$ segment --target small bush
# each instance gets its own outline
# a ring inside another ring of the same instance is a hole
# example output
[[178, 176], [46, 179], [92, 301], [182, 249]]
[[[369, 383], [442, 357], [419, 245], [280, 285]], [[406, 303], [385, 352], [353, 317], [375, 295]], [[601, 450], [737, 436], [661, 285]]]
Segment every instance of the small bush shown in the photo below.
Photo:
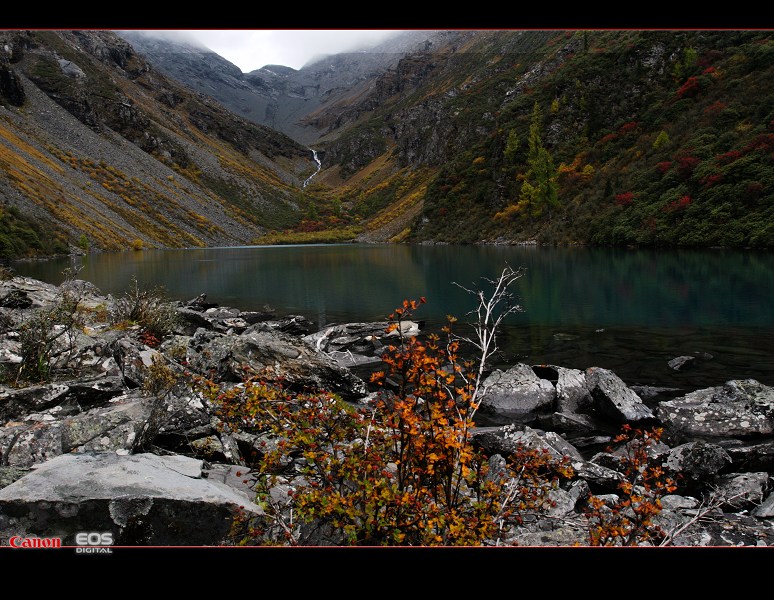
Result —
[[478, 365], [457, 356], [461, 340], [447, 326], [444, 339], [431, 334], [425, 342], [404, 334], [402, 325], [424, 301], [405, 301], [391, 316], [387, 333], [396, 336], [382, 357], [390, 373], [376, 373], [374, 383], [396, 382], [392, 390], [382, 389], [370, 403], [356, 407], [325, 391], [293, 393], [274, 383], [253, 379], [227, 389], [203, 380], [201, 390], [216, 407], [224, 425], [232, 430], [246, 431], [264, 440], [250, 466], [255, 468], [257, 496], [272, 524], [261, 529], [251, 528], [249, 521], [235, 524], [234, 532], [247, 535], [239, 543], [258, 536], [259, 542], [301, 545], [317, 542], [321, 531], [326, 543], [357, 545], [477, 545], [496, 542], [500, 532], [520, 523], [525, 512], [537, 513], [551, 505], [550, 491], [558, 485], [559, 478], [572, 476], [568, 460], [556, 461], [546, 452], [521, 448], [506, 461], [492, 464], [472, 442], [473, 417], [480, 403], [480, 369], [495, 350], [493, 329], [513, 308], [496, 306], [508, 297], [505, 288], [521, 274], [506, 268], [490, 300], [479, 296], [488, 316], [475, 325], [479, 342], [466, 339], [480, 350]]
[[172, 369], [168, 366], [160, 355], [155, 355], [152, 359], [152, 364], [148, 369], [147, 374], [142, 386], [143, 391], [151, 396], [164, 397], [171, 391], [177, 382], [178, 378]]
[[17, 365], [16, 383], [25, 382], [35, 383], [49, 381], [55, 364], [63, 357], [68, 358], [75, 350], [75, 337], [77, 330], [83, 327], [82, 314], [79, 308], [80, 297], [73, 292], [76, 288], [70, 284], [74, 275], [68, 268], [65, 272], [65, 282], [61, 284], [53, 305], [49, 308], [37, 310], [19, 329], [22, 361]]
[[632, 429], [627, 423], [613, 442], [624, 444], [625, 452], [621, 460], [621, 470], [625, 478], [617, 485], [621, 493], [611, 506], [592, 494], [588, 501], [586, 516], [589, 521], [589, 543], [593, 546], [631, 546], [663, 541], [667, 534], [663, 529], [654, 523], [654, 517], [661, 512], [661, 497], [677, 490], [675, 478], [652, 457], [652, 447], [660, 440], [663, 433], [662, 427], [649, 430]]
[[174, 306], [165, 297], [164, 291], [160, 288], [144, 289], [139, 286], [137, 280], [133, 278], [129, 289], [120, 297], [115, 300], [110, 311], [110, 320], [113, 325], [126, 324], [132, 324], [139, 325], [142, 329], [142, 333], [149, 342], [154, 337], [157, 341], [173, 332], [178, 324], [179, 318]]

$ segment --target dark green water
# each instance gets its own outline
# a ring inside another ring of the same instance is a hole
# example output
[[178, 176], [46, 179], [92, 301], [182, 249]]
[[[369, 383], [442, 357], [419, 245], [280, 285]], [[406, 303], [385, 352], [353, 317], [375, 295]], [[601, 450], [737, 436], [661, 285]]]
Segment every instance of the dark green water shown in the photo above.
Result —
[[[163, 286], [172, 299], [189, 299], [204, 292], [212, 302], [244, 309], [259, 309], [268, 303], [281, 314], [302, 314], [321, 326], [333, 323], [381, 320], [405, 298], [427, 297], [428, 302], [417, 314], [431, 329], [440, 325], [447, 314], [457, 315], [463, 323], [465, 313], [474, 307], [473, 299], [451, 282], [473, 287], [484, 277], [496, 278], [506, 263], [527, 270], [513, 289], [524, 311], [512, 317], [503, 331], [501, 366], [515, 362], [548, 363], [577, 368], [599, 366], [612, 369], [628, 383], [694, 388], [720, 384], [728, 379], [752, 377], [774, 386], [774, 253], [716, 250], [676, 250], [668, 251], [566, 248], [373, 245], [254, 247], [129, 252], [14, 264], [17, 273], [59, 284], [65, 267], [82, 267], [78, 277], [95, 283], [104, 293], [121, 294], [135, 276], [142, 286]], [[710, 353], [713, 358], [694, 361], [693, 369], [677, 372], [665, 364], [676, 355]]]

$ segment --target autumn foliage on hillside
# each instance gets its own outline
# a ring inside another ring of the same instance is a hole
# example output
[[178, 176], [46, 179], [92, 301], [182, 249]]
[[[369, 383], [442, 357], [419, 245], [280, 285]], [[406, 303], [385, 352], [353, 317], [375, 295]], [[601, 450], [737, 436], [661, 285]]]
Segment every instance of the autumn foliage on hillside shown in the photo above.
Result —
[[[527, 67], [515, 58], [512, 66], [479, 81], [466, 92], [466, 102], [478, 109], [470, 114], [493, 115], [491, 119], [475, 123], [485, 135], [468, 141], [442, 167], [427, 191], [422, 218], [417, 222], [412, 239], [470, 243], [497, 240], [533, 240], [545, 244], [584, 244], [602, 246], [701, 247], [713, 246], [771, 248], [774, 244], [774, 114], [772, 110], [774, 40], [769, 32], [727, 32], [577, 32], [564, 39], [557, 32], [553, 48], [564, 50], [543, 63], [545, 68], [533, 84], [503, 98], [502, 89], [514, 90]], [[532, 182], [536, 157], [523, 142], [539, 134], [543, 147], [558, 167], [552, 194], [525, 196], [525, 182]], [[485, 157], [486, 161], [472, 166], [475, 157]], [[535, 208], [552, 206], [551, 212]]]

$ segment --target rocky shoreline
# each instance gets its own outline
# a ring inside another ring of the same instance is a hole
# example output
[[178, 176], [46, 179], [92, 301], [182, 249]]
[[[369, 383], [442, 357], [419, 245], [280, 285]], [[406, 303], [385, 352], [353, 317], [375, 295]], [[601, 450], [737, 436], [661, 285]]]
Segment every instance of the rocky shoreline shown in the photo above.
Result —
[[[117, 326], [107, 318], [117, 301], [83, 280], [70, 280], [58, 287], [21, 276], [0, 281], [0, 364], [5, 379], [0, 389], [0, 545], [7, 546], [10, 539], [57, 538], [71, 546], [78, 532], [109, 532], [115, 545], [217, 545], [226, 543], [235, 516], [247, 514], [260, 521], [265, 512], [255, 501], [246, 458], [256, 445], [255, 436], [223, 427], [212, 405], [192, 384], [198, 376], [226, 385], [239, 385], [247, 374], [281, 382], [290, 389], [324, 389], [357, 406], [374, 394], [364, 374], [379, 367], [387, 322], [333, 325], [319, 331], [302, 316], [277, 317], [272, 311], [243, 311], [207, 303], [205, 296], [169, 305], [176, 315], [174, 331], [158, 339], [134, 325]], [[682, 475], [676, 491], [663, 496], [657, 520], [675, 546], [765, 546], [774, 544], [774, 498], [771, 478], [774, 471], [774, 389], [741, 375], [739, 379], [676, 397], [668, 390], [631, 387], [609, 370], [592, 366], [582, 371], [554, 365], [517, 365], [488, 373], [474, 441], [495, 463], [522, 446], [544, 450], [558, 459], [568, 456], [576, 475], [552, 492], [554, 506], [545, 514], [535, 514], [491, 543], [525, 546], [588, 545], [588, 527], [581, 510], [590, 493], [613, 503], [619, 490], [622, 449], [605, 453], [622, 425], [664, 428], [664, 437], [651, 449], [652, 459]], [[78, 299], [79, 326], [52, 340], [49, 382], [30, 384], [13, 377], [23, 360], [22, 333], [26, 322], [57, 305], [65, 292]], [[341, 544], [342, 540], [332, 532], [311, 540], [317, 545]], [[421, 335], [418, 325], [404, 322], [404, 335]], [[258, 543], [281, 543], [268, 536]]]

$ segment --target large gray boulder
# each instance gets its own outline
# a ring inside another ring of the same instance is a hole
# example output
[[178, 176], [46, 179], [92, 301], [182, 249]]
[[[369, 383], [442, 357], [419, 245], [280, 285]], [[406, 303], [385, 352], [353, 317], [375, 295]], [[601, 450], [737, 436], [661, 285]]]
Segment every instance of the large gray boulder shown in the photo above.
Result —
[[593, 398], [588, 388], [585, 373], [580, 370], [555, 366], [553, 367], [557, 372], [556, 392], [557, 404], [557, 412], [564, 413], [568, 413], [585, 412], [592, 404]]
[[556, 390], [550, 381], [538, 377], [529, 365], [520, 363], [513, 366], [506, 371], [496, 370], [483, 381], [479, 416], [482, 421], [492, 425], [501, 425], [513, 423], [532, 423], [542, 414], [553, 412], [556, 395]]
[[149, 454], [122, 456], [115, 453], [69, 454], [52, 459], [0, 491], [0, 537], [22, 534], [62, 538], [63, 545], [74, 545], [74, 536], [81, 531], [112, 532], [116, 545], [218, 545], [227, 537], [235, 516], [241, 512], [256, 517], [262, 515], [262, 509], [253, 503], [248, 495], [216, 480], [205, 479], [202, 475], [203, 461], [180, 456], [160, 456]]
[[594, 400], [595, 409], [602, 415], [619, 422], [635, 422], [654, 418], [653, 412], [642, 401], [640, 397], [633, 391], [612, 371], [597, 367], [591, 367], [585, 370], [586, 384]]
[[674, 437], [681, 440], [698, 438], [705, 439], [734, 438], [742, 439], [774, 434], [774, 389], [753, 379], [728, 381], [724, 385], [698, 390], [679, 398], [661, 403], [655, 411], [658, 417]]

